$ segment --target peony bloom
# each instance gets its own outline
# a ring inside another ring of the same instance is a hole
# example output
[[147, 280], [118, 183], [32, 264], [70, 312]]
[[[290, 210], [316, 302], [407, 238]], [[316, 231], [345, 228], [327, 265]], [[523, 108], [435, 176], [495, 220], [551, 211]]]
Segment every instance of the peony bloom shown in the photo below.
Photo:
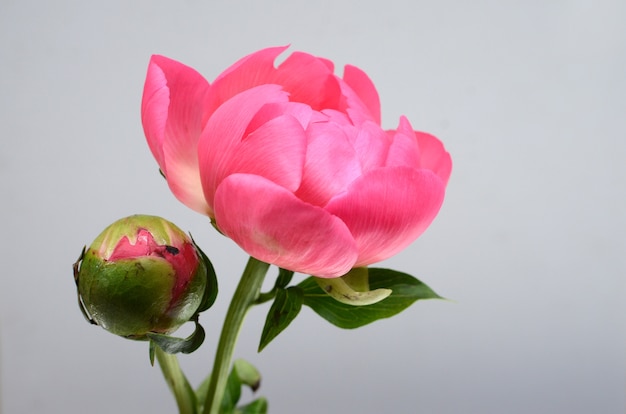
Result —
[[291, 270], [322, 277], [340, 277], [354, 267], [365, 266], [389, 258], [413, 242], [430, 224], [440, 209], [451, 170], [451, 159], [440, 141], [432, 135], [415, 131], [404, 116], [395, 130], [382, 130], [379, 98], [374, 85], [364, 72], [353, 66], [345, 66], [343, 78], [334, 75], [331, 61], [297, 51], [275, 68], [274, 61], [287, 47], [275, 47], [261, 50], [243, 58], [226, 70], [210, 84], [194, 69], [162, 56], [153, 56], [149, 64], [142, 102], [142, 122], [149, 146], [174, 195], [187, 206], [210, 217], [220, 230], [253, 257]]
[[191, 319], [201, 304], [207, 284], [207, 268], [193, 241], [181, 230], [170, 222], [158, 217], [141, 215], [135, 215], [116, 221], [105, 229], [84, 253], [75, 266], [75, 274], [81, 305], [92, 322], [115, 334], [134, 339], [144, 339], [148, 332], [169, 333]]

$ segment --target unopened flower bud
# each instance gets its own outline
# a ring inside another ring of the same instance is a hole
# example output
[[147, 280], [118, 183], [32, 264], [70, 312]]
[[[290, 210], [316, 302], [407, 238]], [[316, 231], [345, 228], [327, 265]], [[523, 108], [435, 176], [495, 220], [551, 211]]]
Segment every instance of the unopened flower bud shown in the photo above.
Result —
[[207, 268], [200, 253], [190, 237], [169, 221], [154, 216], [136, 215], [116, 221], [104, 230], [84, 253], [74, 267], [80, 303], [90, 321], [115, 334], [134, 339], [144, 339], [149, 332], [170, 333], [193, 317], [201, 303], [207, 286]]

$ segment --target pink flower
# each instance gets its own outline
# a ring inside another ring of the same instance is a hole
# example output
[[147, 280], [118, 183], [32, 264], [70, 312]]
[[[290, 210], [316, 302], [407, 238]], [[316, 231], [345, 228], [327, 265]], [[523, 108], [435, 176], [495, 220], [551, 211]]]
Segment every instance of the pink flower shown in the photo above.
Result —
[[275, 47], [261, 50], [243, 58], [226, 70], [211, 85], [194, 69], [162, 56], [153, 56], [149, 65], [142, 103], [142, 121], [149, 146], [175, 196], [189, 207], [212, 218], [220, 230], [257, 259], [288, 269], [321, 277], [339, 277], [354, 267], [364, 266], [389, 258], [413, 242], [430, 224], [440, 209], [451, 170], [451, 159], [440, 141], [432, 135], [414, 131], [406, 117], [401, 117], [397, 129], [384, 131], [381, 127], [380, 103], [376, 89], [365, 73], [353, 66], [345, 66], [343, 78], [334, 75], [332, 61], [296, 51], [275, 68], [274, 61], [287, 47]]

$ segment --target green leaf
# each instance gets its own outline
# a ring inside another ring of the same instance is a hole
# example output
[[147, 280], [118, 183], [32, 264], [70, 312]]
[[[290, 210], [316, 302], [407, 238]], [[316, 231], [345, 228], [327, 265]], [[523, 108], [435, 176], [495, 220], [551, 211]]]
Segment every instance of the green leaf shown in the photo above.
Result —
[[[174, 337], [164, 334], [155, 333], [151, 332], [146, 335], [152, 342], [158, 346], [165, 352], [170, 354], [181, 353], [189, 354], [199, 348], [205, 338], [205, 331], [197, 320], [194, 320], [195, 326], [194, 332], [187, 338], [180, 338]], [[151, 362], [153, 362], [153, 349], [151, 348], [150, 354]]]
[[237, 414], [267, 414], [268, 405], [267, 401], [263, 396], [255, 400], [246, 405], [237, 408], [235, 412]]
[[279, 334], [290, 324], [300, 311], [303, 303], [303, 291], [297, 287], [290, 287], [286, 289], [277, 289], [276, 296], [268, 313], [258, 349], [259, 353]]
[[354, 306], [339, 302], [325, 292], [318, 284], [315, 277], [308, 277], [297, 286], [302, 289], [304, 294], [304, 305], [308, 306], [319, 315], [334, 325], [346, 329], [354, 329], [368, 324], [377, 320], [390, 317], [399, 313], [418, 300], [429, 299], [442, 299], [431, 288], [417, 279], [407, 274], [388, 269], [369, 268], [369, 283], [370, 289], [392, 289], [391, 295], [382, 301], [373, 304], [361, 306]]
[[218, 292], [218, 285], [216, 273], [212, 264], [208, 257], [206, 255], [195, 242], [190, 233], [190, 236], [197, 250], [200, 254], [207, 271], [207, 283], [203, 297], [199, 307], [196, 313], [202, 312], [210, 308], [216, 300]]
[[[261, 379], [259, 371], [250, 363], [242, 359], [238, 359], [233, 362], [233, 367], [228, 377], [225, 392], [221, 403], [220, 412], [223, 413], [232, 413], [241, 396], [241, 390], [244, 385], [250, 387], [253, 392], [259, 388]], [[233, 412], [240, 412], [237, 410]]]

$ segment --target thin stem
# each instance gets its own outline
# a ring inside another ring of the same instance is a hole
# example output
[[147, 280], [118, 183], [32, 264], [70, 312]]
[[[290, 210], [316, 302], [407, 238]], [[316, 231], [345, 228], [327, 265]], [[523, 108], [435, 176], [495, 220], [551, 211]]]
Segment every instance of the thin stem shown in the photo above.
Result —
[[266, 292], [261, 292], [258, 296], [254, 303], [255, 305], [259, 305], [267, 302], [275, 298], [276, 297], [277, 287], [273, 287], [270, 291]]
[[204, 414], [218, 414], [225, 390], [235, 344], [247, 310], [252, 306], [258, 297], [263, 280], [270, 265], [250, 257], [233, 297], [226, 315], [217, 349], [212, 373], [210, 379], [206, 402], [204, 406]]
[[176, 356], [165, 352], [160, 347], [155, 345], [155, 355], [160, 366], [166, 381], [176, 400], [180, 414], [197, 414], [197, 402], [195, 397], [195, 393], [181, 369], [178, 360]]

